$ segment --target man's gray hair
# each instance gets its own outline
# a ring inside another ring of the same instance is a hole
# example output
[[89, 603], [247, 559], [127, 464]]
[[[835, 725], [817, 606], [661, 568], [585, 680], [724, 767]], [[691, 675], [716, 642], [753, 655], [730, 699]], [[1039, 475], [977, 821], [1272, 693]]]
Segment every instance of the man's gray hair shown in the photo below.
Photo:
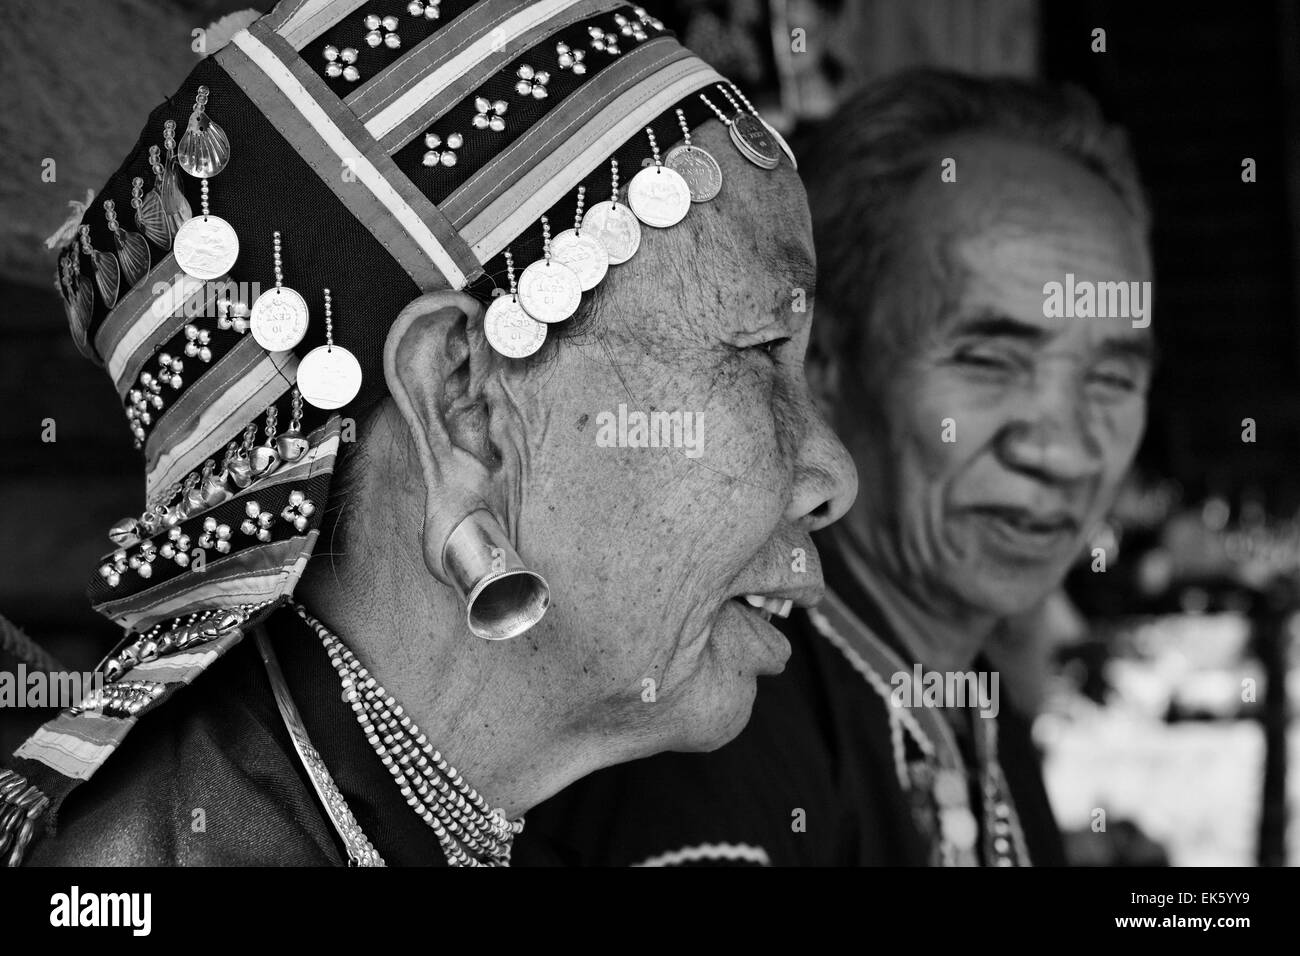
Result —
[[[870, 85], [851, 96], [835, 115], [799, 140], [800, 170], [807, 185], [819, 263], [817, 297], [829, 307], [814, 325], [813, 360], [859, 362], [865, 358], [884, 358], [921, 331], [922, 316], [892, 318], [908, 328], [882, 328], [877, 306], [890, 281], [887, 274], [900, 237], [907, 233], [900, 208], [922, 173], [937, 174], [938, 146], [948, 138], [962, 134], [987, 133], [1054, 150], [1088, 168], [1110, 186], [1146, 237], [1151, 217], [1124, 130], [1105, 121], [1095, 100], [1082, 90], [1007, 78], [982, 78], [926, 68], [903, 72]], [[940, 298], [954, 290], [931, 289]]]

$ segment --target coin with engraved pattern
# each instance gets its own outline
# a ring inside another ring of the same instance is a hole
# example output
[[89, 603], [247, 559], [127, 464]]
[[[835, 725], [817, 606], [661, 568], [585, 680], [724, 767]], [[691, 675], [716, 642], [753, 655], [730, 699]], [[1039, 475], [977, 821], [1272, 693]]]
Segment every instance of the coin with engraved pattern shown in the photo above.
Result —
[[484, 320], [485, 335], [490, 345], [499, 353], [511, 358], [523, 358], [535, 353], [544, 343], [547, 333], [547, 325], [537, 321], [527, 314], [518, 300], [517, 295], [503, 294], [492, 301], [487, 308]]
[[605, 247], [611, 265], [621, 264], [630, 260], [640, 246], [640, 222], [626, 204], [607, 200], [595, 204], [584, 214], [581, 231], [597, 239]]
[[580, 305], [582, 291], [579, 279], [571, 269], [553, 260], [542, 259], [529, 265], [520, 276], [517, 286], [517, 298], [528, 315], [540, 322], [553, 323], [565, 321], [575, 313]]
[[578, 277], [582, 290], [587, 291], [597, 286], [607, 273], [610, 262], [608, 253], [600, 241], [588, 234], [569, 228], [551, 239], [550, 247], [552, 259], [570, 268]]
[[173, 244], [173, 253], [178, 266], [191, 277], [203, 280], [212, 280], [228, 273], [238, 259], [239, 251], [239, 240], [234, 230], [226, 220], [212, 215], [191, 217], [177, 231]]
[[263, 292], [254, 303], [249, 320], [251, 333], [260, 346], [271, 352], [291, 350], [302, 341], [309, 324], [309, 312], [305, 301], [301, 295], [292, 289], [284, 287], [274, 287]]
[[709, 202], [719, 194], [722, 184], [722, 171], [716, 159], [706, 150], [698, 146], [681, 144], [670, 150], [665, 157], [664, 165], [679, 174], [687, 184], [692, 202]]

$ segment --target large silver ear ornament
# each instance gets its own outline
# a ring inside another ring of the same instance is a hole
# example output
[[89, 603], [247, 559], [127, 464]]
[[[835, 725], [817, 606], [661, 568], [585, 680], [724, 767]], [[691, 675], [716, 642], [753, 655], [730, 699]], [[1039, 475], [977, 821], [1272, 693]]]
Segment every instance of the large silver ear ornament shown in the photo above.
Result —
[[504, 640], [523, 634], [541, 620], [550, 604], [549, 586], [543, 577], [525, 566], [497, 520], [488, 510], [478, 509], [466, 516], [449, 535], [443, 549], [443, 564], [451, 584], [466, 605], [468, 627], [475, 636], [488, 640]]

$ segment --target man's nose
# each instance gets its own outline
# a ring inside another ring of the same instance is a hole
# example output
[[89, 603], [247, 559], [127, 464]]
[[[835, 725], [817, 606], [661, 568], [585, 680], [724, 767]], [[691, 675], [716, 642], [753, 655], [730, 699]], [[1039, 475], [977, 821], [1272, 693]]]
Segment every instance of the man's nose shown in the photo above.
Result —
[[806, 398], [803, 404], [806, 413], [799, 439], [793, 494], [786, 517], [792, 523], [808, 531], [816, 531], [836, 521], [846, 513], [856, 497], [858, 481], [857, 471], [847, 450], [820, 413]]
[[1004, 428], [999, 441], [999, 452], [1008, 466], [1050, 482], [1064, 484], [1080, 482], [1094, 477], [1102, 471], [1104, 464], [1101, 446], [1089, 427], [1085, 402], [1075, 389], [1063, 382], [1027, 397], [1027, 410]]

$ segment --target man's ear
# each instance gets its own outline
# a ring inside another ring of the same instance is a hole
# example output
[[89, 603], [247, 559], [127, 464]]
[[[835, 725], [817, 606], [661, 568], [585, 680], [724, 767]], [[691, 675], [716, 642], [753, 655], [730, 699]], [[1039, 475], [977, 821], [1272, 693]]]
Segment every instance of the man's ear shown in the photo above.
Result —
[[489, 411], [480, 390], [493, 362], [482, 334], [471, 333], [472, 328], [481, 329], [485, 308], [479, 301], [463, 292], [448, 290], [426, 294], [408, 304], [394, 321], [387, 336], [384, 353], [384, 372], [389, 391], [414, 443], [426, 490], [423, 542], [425, 561], [433, 575], [450, 584], [442, 558], [443, 546], [452, 530], [471, 512], [482, 507], [494, 513], [492, 486], [496, 454], [489, 435]]

